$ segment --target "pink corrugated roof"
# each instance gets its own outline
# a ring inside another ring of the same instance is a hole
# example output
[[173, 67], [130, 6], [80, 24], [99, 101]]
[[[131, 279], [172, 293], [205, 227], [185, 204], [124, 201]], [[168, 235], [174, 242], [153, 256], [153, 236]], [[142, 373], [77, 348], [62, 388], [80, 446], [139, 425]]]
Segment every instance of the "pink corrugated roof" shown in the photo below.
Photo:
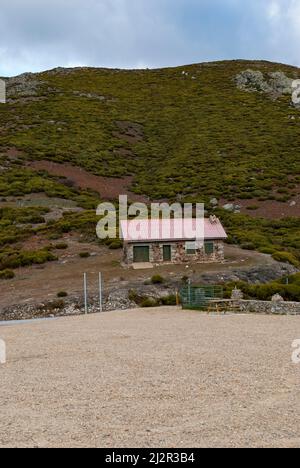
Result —
[[198, 236], [196, 236], [196, 219], [162, 220], [157, 219], [153, 220], [141, 220], [121, 221], [121, 234], [123, 239], [128, 242], [146, 242], [180, 240], [190, 241], [188, 240], [203, 239], [209, 240], [218, 239], [226, 239], [227, 235], [218, 217], [213, 220], [206, 218], [201, 220], [197, 226], [198, 232]]

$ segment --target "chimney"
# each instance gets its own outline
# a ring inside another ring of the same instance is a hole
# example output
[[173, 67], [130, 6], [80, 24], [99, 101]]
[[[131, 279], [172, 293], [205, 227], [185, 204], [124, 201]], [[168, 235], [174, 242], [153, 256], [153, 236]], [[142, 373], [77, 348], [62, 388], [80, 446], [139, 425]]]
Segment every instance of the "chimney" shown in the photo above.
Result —
[[209, 219], [210, 219], [210, 223], [213, 224], [214, 224], [218, 223], [218, 219], [215, 215], [211, 215]]

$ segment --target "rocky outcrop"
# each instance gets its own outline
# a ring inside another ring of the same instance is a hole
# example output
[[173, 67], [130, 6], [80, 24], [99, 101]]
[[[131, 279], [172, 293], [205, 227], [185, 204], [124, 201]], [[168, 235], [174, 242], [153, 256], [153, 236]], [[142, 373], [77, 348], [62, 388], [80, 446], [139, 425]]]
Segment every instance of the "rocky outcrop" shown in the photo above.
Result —
[[[140, 283], [136, 283], [123, 288], [116, 287], [105, 293], [103, 300], [103, 312], [107, 312], [117, 310], [126, 310], [149, 305], [152, 301], [154, 305], [159, 305], [169, 298], [174, 296], [176, 292], [176, 287], [168, 285], [144, 285]], [[71, 296], [63, 300], [58, 300], [46, 301], [43, 303], [37, 303], [13, 305], [0, 310], [0, 321], [6, 321], [25, 320], [41, 318], [50, 318], [66, 316], [81, 315], [85, 313], [84, 301], [82, 295]], [[91, 295], [88, 299], [88, 314], [100, 312], [99, 295]]]
[[223, 209], [230, 212], [236, 213], [240, 213], [241, 209], [241, 207], [240, 205], [236, 205], [232, 203], [228, 203], [228, 204], [223, 205]]
[[[82, 297], [76, 296], [78, 297], [71, 297], [66, 300], [55, 300], [37, 304], [25, 304], [13, 305], [0, 310], [0, 321], [6, 321], [27, 320], [41, 318], [50, 318], [66, 316], [83, 315], [85, 312], [84, 302]], [[129, 299], [128, 294], [128, 290], [121, 290], [112, 292], [106, 297], [104, 298], [103, 307], [103, 312], [115, 310], [122, 310], [136, 308], [137, 304]], [[100, 313], [99, 298], [95, 296], [89, 298], [89, 313]]]
[[37, 96], [39, 90], [42, 84], [41, 82], [37, 80], [36, 75], [30, 73], [26, 73], [12, 78], [7, 79], [6, 83], [7, 91], [7, 95], [8, 101], [14, 98], [29, 97], [33, 97]]
[[281, 71], [270, 73], [264, 75], [261, 71], [253, 70], [248, 69], [244, 71], [237, 75], [234, 79], [238, 88], [244, 91], [253, 92], [258, 92], [268, 94], [271, 98], [276, 99], [284, 95], [292, 95], [293, 91], [292, 87], [294, 80], [288, 77]]
[[108, 98], [102, 95], [94, 93], [89, 93], [77, 91], [73, 91], [73, 94], [78, 97], [83, 97], [88, 99], [92, 99], [102, 101], [106, 101]]

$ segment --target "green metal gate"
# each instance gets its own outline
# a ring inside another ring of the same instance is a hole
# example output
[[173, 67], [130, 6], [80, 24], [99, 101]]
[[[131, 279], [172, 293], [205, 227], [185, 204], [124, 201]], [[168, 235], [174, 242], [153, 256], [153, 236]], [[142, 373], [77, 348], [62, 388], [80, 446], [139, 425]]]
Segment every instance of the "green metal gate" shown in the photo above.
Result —
[[216, 299], [223, 299], [223, 288], [220, 286], [207, 285], [205, 286], [197, 286], [187, 285], [181, 289], [180, 294], [183, 309], [200, 310], [206, 310], [210, 301]]

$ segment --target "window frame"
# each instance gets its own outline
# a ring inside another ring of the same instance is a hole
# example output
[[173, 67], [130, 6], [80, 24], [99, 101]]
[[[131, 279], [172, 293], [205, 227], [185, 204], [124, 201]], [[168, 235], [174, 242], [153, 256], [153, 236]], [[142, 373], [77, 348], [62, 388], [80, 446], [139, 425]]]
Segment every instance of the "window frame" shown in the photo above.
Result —
[[[185, 243], [185, 249], [186, 255], [196, 255], [196, 242], [194, 241], [188, 241], [186, 242]], [[193, 247], [190, 246], [193, 245]]]

